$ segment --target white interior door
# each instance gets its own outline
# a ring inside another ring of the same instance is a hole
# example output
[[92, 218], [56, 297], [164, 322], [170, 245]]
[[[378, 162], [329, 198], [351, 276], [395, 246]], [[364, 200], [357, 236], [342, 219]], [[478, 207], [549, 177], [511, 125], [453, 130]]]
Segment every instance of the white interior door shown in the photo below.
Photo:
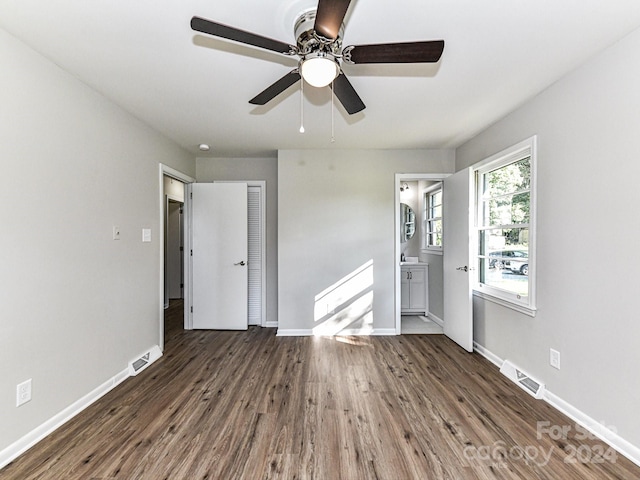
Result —
[[472, 279], [471, 251], [474, 246], [472, 235], [472, 214], [471, 206], [473, 182], [471, 169], [467, 168], [451, 176], [444, 180], [443, 194], [444, 228], [443, 236], [445, 244], [443, 263], [444, 289], [444, 334], [468, 351], [473, 351]]
[[243, 183], [193, 183], [191, 187], [192, 198], [190, 199], [191, 209], [192, 289], [192, 328], [197, 329], [247, 330], [247, 317], [247, 185]]

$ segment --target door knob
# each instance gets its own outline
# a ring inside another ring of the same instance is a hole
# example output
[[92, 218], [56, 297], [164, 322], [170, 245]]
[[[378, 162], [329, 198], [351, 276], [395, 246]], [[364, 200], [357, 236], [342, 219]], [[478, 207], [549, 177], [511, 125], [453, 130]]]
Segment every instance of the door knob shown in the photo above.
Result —
[[468, 272], [469, 269], [468, 266], [464, 265], [466, 266], [461, 267], [457, 267], [456, 270], [467, 272]]
[[234, 266], [244, 266], [247, 264], [243, 261], [239, 261], [241, 262], [234, 263]]

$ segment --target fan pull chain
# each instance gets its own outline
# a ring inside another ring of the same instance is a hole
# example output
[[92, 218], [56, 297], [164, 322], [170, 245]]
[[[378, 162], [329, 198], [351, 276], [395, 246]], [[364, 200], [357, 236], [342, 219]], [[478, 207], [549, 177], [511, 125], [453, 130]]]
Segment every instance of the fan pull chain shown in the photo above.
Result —
[[334, 132], [335, 134], [334, 113], [334, 81], [332, 81], [331, 84], [331, 143], [335, 143], [335, 139]]
[[302, 135], [305, 132], [304, 125], [304, 79], [301, 78], [300, 81], [301, 81], [300, 98], [301, 98], [300, 103], [300, 126], [299, 131]]

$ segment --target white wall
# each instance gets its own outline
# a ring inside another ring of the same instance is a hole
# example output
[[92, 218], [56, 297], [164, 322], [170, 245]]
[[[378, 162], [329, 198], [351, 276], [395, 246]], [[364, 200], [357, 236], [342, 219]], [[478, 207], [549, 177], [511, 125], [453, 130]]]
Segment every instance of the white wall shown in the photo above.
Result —
[[266, 280], [267, 322], [274, 323], [278, 321], [278, 293], [277, 289], [278, 275], [278, 243], [277, 239], [278, 209], [278, 197], [277, 158], [196, 158], [196, 178], [198, 182], [227, 181], [266, 181], [266, 264], [267, 276]]
[[396, 231], [395, 226], [395, 173], [450, 173], [453, 169], [453, 152], [442, 150], [293, 150], [278, 152], [278, 192], [279, 332], [296, 331], [310, 332], [315, 326], [314, 309], [317, 295], [369, 262], [373, 261], [373, 327], [377, 330], [395, 330], [394, 290], [394, 271], [398, 261], [395, 250]]
[[[637, 369], [640, 364], [638, 301], [640, 261], [637, 244], [640, 232], [637, 204], [640, 200], [640, 54], [640, 31], [636, 31], [559, 82], [457, 150], [455, 167], [462, 169], [534, 134], [538, 134], [538, 314], [534, 319], [480, 299], [474, 301], [475, 340], [501, 358], [509, 359], [546, 383], [548, 389], [592, 418], [616, 429], [619, 435], [640, 448], [640, 383]], [[549, 366], [549, 347], [561, 351], [561, 371]]]
[[[161, 301], [159, 289], [161, 247], [159, 241], [160, 198], [159, 161], [192, 175], [196, 172], [194, 158], [0, 29], [0, 56], [3, 65], [0, 80], [0, 163], [4, 180], [0, 195], [0, 249], [3, 253], [0, 280], [0, 426], [0, 451], [127, 367], [127, 362], [158, 342]], [[33, 400], [17, 409], [15, 405], [16, 385], [30, 377], [33, 382]], [[141, 228], [152, 229], [152, 243], [141, 243]], [[120, 226], [122, 240], [112, 241], [112, 225]]]

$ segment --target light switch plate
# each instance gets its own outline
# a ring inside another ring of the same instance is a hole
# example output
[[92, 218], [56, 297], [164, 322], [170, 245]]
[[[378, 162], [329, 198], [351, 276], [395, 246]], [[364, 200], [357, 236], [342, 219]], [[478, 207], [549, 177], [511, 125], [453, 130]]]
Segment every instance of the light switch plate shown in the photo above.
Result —
[[120, 227], [116, 226], [113, 226], [113, 240], [119, 240], [120, 238], [121, 233], [120, 231]]
[[149, 243], [147, 242], [151, 242], [151, 229], [145, 228], [143, 228], [142, 231], [142, 242]]
[[550, 365], [556, 369], [560, 369], [560, 352], [556, 350], [552, 349], [550, 349]]

